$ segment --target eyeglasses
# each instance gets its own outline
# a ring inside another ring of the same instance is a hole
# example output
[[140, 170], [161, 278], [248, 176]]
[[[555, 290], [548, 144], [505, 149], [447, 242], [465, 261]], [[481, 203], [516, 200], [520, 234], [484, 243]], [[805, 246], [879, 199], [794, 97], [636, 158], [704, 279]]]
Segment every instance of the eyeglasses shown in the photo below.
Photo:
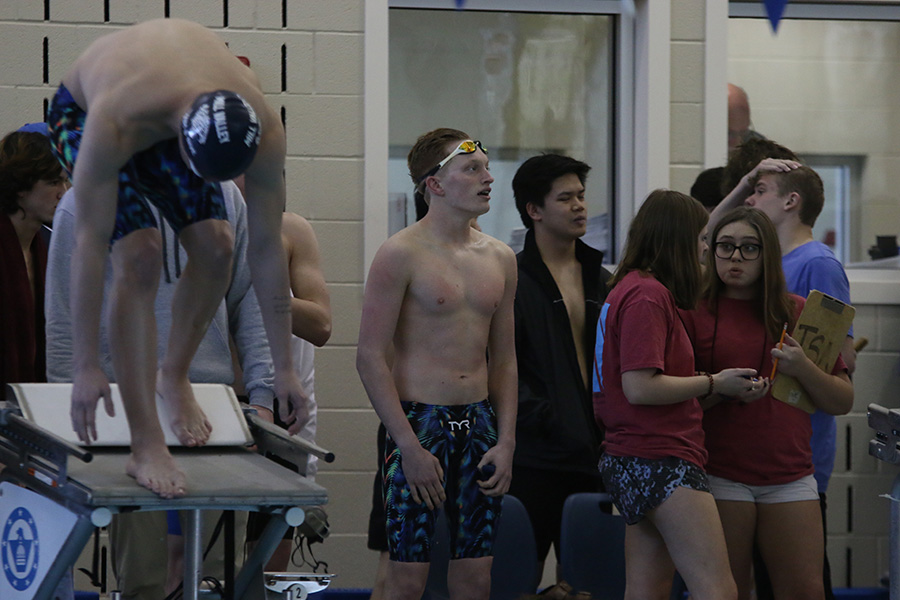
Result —
[[739, 251], [741, 257], [745, 260], [754, 260], [760, 257], [761, 249], [761, 245], [752, 243], [748, 244], [738, 245], [728, 242], [717, 242], [715, 245], [715, 256], [721, 259], [731, 259], [735, 251]]
[[436, 166], [421, 177], [419, 181], [420, 183], [429, 177], [435, 174], [454, 157], [460, 154], [469, 154], [474, 153], [478, 148], [487, 155], [488, 151], [478, 140], [464, 140], [445, 158]]

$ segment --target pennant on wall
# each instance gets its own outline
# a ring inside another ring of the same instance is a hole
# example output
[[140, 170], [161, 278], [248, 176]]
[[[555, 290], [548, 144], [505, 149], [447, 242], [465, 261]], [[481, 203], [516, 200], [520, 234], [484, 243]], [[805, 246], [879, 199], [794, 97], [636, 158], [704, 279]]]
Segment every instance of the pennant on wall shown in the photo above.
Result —
[[456, 8], [458, 9], [462, 9], [464, 4], [465, 4], [465, 0], [456, 0]]
[[[777, 32], [777, 28], [789, 0], [764, 0], [764, 4], [766, 9], [767, 15], [773, 28], [773, 32]], [[459, 5], [460, 0], [458, 0]]]

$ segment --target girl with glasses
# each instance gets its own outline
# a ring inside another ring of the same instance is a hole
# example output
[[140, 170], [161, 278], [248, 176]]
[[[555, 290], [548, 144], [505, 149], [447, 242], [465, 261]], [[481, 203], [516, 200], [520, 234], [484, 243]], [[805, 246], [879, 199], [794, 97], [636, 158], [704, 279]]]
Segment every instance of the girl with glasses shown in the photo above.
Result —
[[598, 324], [594, 377], [594, 411], [605, 432], [600, 469], [606, 489], [626, 521], [626, 599], [668, 599], [676, 566], [696, 600], [735, 599], [736, 591], [729, 567], [724, 536], [703, 467], [706, 461], [702, 427], [702, 411], [697, 398], [715, 392], [737, 395], [757, 373], [751, 368], [726, 369], [713, 374], [695, 374], [693, 349], [677, 309], [694, 309], [701, 285], [699, 255], [707, 248], [704, 240], [708, 214], [699, 202], [681, 193], [660, 189], [651, 193], [632, 222], [622, 262], [610, 282], [611, 289]]
[[[741, 600], [750, 600], [753, 586], [752, 565], [754, 539], [770, 574], [775, 598], [823, 598], [822, 566], [824, 551], [823, 529], [810, 448], [811, 423], [809, 413], [772, 397], [770, 379], [746, 380], [744, 389], [735, 394], [719, 390], [702, 400], [706, 450], [710, 454], [706, 467], [725, 534], [731, 568]], [[832, 414], [844, 414], [851, 408], [853, 393], [845, 365], [840, 358], [831, 374], [820, 371], [790, 334], [784, 336], [783, 348], [778, 348], [783, 329], [792, 334], [805, 300], [787, 293], [781, 263], [781, 253], [775, 228], [764, 212], [742, 206], [726, 214], [716, 226], [710, 239], [713, 251], [708, 254], [705, 287], [697, 309], [681, 313], [692, 341], [697, 370], [710, 371], [735, 366], [750, 366], [762, 374], [770, 374], [777, 358], [777, 372], [797, 378], [817, 407]]]

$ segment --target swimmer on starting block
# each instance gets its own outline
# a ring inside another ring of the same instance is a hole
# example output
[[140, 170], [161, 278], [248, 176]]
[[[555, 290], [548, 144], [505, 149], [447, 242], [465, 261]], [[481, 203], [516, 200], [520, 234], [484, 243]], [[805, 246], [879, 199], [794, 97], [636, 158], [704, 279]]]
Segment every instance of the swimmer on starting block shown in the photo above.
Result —
[[[287, 267], [280, 234], [284, 195], [285, 135], [278, 115], [265, 101], [257, 77], [230, 52], [223, 41], [203, 26], [179, 19], [157, 19], [110, 34], [93, 42], [64, 76], [49, 111], [51, 138], [63, 168], [72, 175], [77, 211], [71, 273], [74, 365], [71, 417], [76, 433], [85, 444], [96, 439], [95, 412], [100, 397], [112, 415], [110, 387], [97, 359], [104, 262], [109, 251], [114, 272], [108, 317], [113, 364], [131, 434], [131, 456], [126, 470], [141, 485], [166, 498], [184, 495], [187, 481], [166, 447], [155, 404], [157, 394], [174, 417], [170, 425], [184, 446], [201, 446], [210, 438], [210, 424], [194, 398], [187, 375], [190, 362], [229, 284], [234, 235], [227, 221], [219, 183], [245, 173], [249, 238], [247, 256], [274, 362], [276, 396], [280, 399], [281, 415], [293, 434], [306, 422], [306, 396], [292, 366], [290, 343], [290, 297]], [[157, 370], [154, 307], [161, 265], [161, 238], [149, 204], [155, 204], [175, 229], [189, 257], [173, 297], [171, 334], [165, 355]]]

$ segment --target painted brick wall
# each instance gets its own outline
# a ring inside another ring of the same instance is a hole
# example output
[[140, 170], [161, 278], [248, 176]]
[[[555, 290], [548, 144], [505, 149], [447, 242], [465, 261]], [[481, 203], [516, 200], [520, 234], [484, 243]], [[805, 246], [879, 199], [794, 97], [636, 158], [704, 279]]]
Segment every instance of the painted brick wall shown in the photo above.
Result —
[[704, 154], [704, 106], [705, 0], [682, 0], [672, 5], [671, 58], [671, 93], [670, 106], [671, 114], [669, 188], [688, 194], [696, 176], [703, 170]]

